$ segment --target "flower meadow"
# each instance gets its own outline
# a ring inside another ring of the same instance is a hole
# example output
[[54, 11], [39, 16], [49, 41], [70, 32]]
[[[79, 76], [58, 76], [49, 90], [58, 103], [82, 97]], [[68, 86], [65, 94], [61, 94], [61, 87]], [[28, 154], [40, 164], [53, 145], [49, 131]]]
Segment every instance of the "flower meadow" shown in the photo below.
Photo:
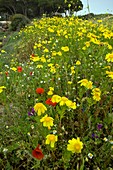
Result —
[[96, 170], [112, 170], [113, 164], [113, 26], [100, 20], [96, 20], [92, 21], [79, 19], [75, 17], [61, 18], [54, 17], [52, 18], [43, 18], [39, 20], [35, 19], [27, 26], [19, 32], [13, 35], [9, 41], [14, 46], [11, 49], [3, 47], [0, 54], [1, 61], [0, 66], [0, 118], [1, 131], [0, 150], [0, 162], [2, 169], [11, 170], [23, 169], [68, 170], [72, 169], [79, 170], [87, 170], [91, 169]]

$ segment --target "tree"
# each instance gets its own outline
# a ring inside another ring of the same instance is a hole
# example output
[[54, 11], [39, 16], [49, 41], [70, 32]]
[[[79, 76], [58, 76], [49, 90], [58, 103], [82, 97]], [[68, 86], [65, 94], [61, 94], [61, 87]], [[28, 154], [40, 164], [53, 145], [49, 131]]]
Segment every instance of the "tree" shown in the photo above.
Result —
[[0, 11], [4, 11], [8, 12], [9, 15], [12, 15], [18, 13], [22, 14], [29, 17], [34, 17], [39, 16], [45, 13], [50, 15], [51, 13], [55, 13], [56, 11], [60, 12], [64, 12], [66, 10], [70, 9], [72, 11], [78, 11], [82, 9], [83, 8], [83, 4], [82, 4], [81, 0], [0, 0]]
[[30, 16], [31, 16], [31, 12], [33, 16], [32, 17], [34, 17], [33, 12], [34, 12], [35, 14], [38, 9], [38, 1], [36, 0], [0, 0], [0, 12], [5, 11], [9, 13], [9, 15], [14, 15], [12, 14], [20, 13], [29, 17]]
[[38, 4], [37, 0], [16, 0], [17, 2], [17, 9], [18, 13], [20, 13], [26, 16], [31, 17], [31, 14], [33, 18], [34, 17], [33, 13], [35, 13], [35, 12], [38, 8]]
[[72, 11], [76, 11], [76, 12], [83, 9], [83, 5], [81, 1], [79, 0], [67, 0], [69, 1], [65, 0], [65, 7], [66, 9], [70, 9]]
[[76, 12], [82, 9], [83, 8], [83, 4], [82, 4], [81, 0], [37, 0], [38, 4], [38, 7], [40, 11], [40, 14], [47, 13], [47, 14], [51, 14], [53, 11], [53, 13], [57, 11], [58, 12], [65, 12], [63, 11], [68, 10], [70, 9], [72, 11], [76, 11]]
[[13, 14], [16, 13], [16, 0], [9, 0], [11, 1], [7, 0], [0, 0], [0, 12], [2, 8], [3, 9], [5, 10], [3, 11], [7, 11], [9, 14]]

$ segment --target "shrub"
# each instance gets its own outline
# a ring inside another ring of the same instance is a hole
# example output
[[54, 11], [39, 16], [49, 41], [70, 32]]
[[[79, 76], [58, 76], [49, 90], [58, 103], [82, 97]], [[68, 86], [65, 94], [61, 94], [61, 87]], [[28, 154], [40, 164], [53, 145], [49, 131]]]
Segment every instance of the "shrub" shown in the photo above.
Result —
[[30, 23], [30, 19], [25, 16], [21, 14], [16, 14], [12, 16], [11, 21], [11, 28], [9, 28], [13, 31], [17, 31], [16, 30], [18, 31], [22, 28], [24, 28], [26, 24]]
[[96, 16], [92, 13], [88, 13], [90, 14], [83, 15], [78, 17], [84, 20], [85, 18], [85, 20], [92, 19]]

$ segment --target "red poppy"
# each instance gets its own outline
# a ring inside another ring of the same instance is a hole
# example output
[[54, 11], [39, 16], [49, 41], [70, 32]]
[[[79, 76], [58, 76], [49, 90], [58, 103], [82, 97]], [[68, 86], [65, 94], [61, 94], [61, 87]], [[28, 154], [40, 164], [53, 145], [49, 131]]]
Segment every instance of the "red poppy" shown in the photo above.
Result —
[[22, 67], [20, 66], [18, 66], [17, 69], [18, 72], [22, 72]]
[[37, 94], [43, 94], [44, 93], [44, 89], [42, 88], [37, 88], [36, 91]]
[[44, 156], [40, 148], [38, 147], [41, 145], [37, 144], [39, 145], [32, 151], [32, 156], [39, 160], [43, 159]]
[[34, 72], [30, 72], [31, 77], [33, 73]]
[[51, 100], [51, 98], [49, 98], [45, 101], [46, 103], [47, 104], [52, 106], [56, 106], [57, 103], [55, 102], [54, 104]]
[[9, 73], [7, 72], [5, 72], [5, 73], [7, 77]]

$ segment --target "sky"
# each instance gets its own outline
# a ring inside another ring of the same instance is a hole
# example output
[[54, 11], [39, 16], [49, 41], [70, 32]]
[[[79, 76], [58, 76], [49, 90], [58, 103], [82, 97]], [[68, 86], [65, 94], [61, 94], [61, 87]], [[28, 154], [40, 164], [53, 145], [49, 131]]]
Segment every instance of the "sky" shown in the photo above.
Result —
[[89, 8], [90, 6], [89, 10], [90, 8], [90, 13], [98, 14], [102, 14], [109, 13], [113, 14], [113, 0], [86, 0], [81, 0], [83, 4], [83, 10], [82, 10], [78, 12], [77, 11], [77, 15], [84, 15], [88, 13], [89, 13], [88, 10], [87, 5], [88, 7], [87, 2], [88, 1], [89, 3]]

